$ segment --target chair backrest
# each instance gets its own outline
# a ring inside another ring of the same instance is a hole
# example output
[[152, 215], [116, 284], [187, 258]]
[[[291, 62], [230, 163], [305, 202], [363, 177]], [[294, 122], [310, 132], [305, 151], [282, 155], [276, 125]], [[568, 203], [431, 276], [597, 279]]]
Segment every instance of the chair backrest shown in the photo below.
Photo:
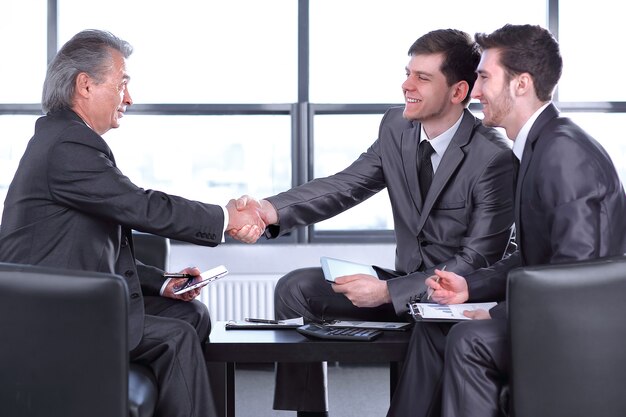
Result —
[[167, 272], [168, 268], [170, 247], [170, 242], [168, 238], [150, 234], [133, 231], [134, 252], [136, 258], [144, 264], [156, 267]]
[[64, 270], [31, 266], [0, 263], [0, 415], [7, 416], [120, 417], [128, 415], [128, 367], [127, 328], [128, 290], [122, 278], [115, 275]]
[[509, 324], [511, 341], [511, 368], [512, 416], [517, 417], [625, 416], [626, 412], [626, 256], [612, 258], [568, 264], [523, 268], [512, 271], [509, 276], [508, 287]]

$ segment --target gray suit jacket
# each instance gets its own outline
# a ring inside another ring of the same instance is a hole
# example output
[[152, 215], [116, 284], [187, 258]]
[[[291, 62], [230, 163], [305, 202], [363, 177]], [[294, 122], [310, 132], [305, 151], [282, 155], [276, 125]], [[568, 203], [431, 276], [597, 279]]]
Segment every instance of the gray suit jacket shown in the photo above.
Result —
[[402, 118], [403, 108], [392, 108], [386, 112], [380, 125], [378, 138], [365, 153], [343, 171], [328, 177], [318, 179], [267, 199], [278, 209], [279, 225], [267, 229], [272, 237], [285, 233], [297, 226], [311, 224], [336, 215], [363, 201], [387, 186], [392, 207], [397, 248], [395, 270], [388, 284], [395, 310], [399, 314], [407, 311], [407, 302], [420, 296], [424, 290], [424, 279], [437, 267], [447, 266], [448, 270], [463, 274], [500, 260], [509, 240], [513, 217], [513, 200], [516, 169], [512, 152], [506, 139], [493, 129], [485, 127], [466, 109], [459, 128], [442, 158], [425, 201], [422, 201], [417, 174], [417, 151], [420, 135], [420, 124]]
[[163, 282], [162, 271], [152, 267], [137, 266], [133, 255], [131, 229], [142, 231], [206, 246], [215, 246], [221, 241], [224, 216], [221, 207], [188, 200], [156, 191], [140, 189], [118, 170], [112, 152], [104, 140], [84, 123], [73, 111], [68, 110], [47, 115], [37, 120], [34, 136], [29, 143], [8, 191], [0, 229], [0, 261], [120, 274], [126, 278], [130, 293], [129, 348], [136, 346], [143, 333], [143, 309], [142, 288], [145, 293], [156, 295]]
[[501, 301], [505, 299], [507, 274], [514, 267], [562, 263], [618, 255], [626, 253], [626, 195], [612, 161], [602, 146], [568, 118], [558, 117], [558, 111], [554, 105], [549, 105], [538, 117], [531, 129], [523, 152], [516, 189], [515, 220], [518, 250], [509, 257], [487, 268], [466, 276], [470, 292], [470, 301]]

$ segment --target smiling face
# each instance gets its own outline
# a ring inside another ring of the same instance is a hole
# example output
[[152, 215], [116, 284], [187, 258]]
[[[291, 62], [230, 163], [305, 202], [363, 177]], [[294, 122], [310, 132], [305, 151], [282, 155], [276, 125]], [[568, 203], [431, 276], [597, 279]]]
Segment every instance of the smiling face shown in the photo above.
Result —
[[425, 125], [430, 124], [436, 124], [448, 118], [453, 107], [452, 98], [455, 94], [455, 87], [449, 86], [445, 76], [440, 69], [444, 59], [443, 54], [420, 54], [412, 55], [406, 69], [406, 79], [402, 85], [405, 101], [405, 107], [403, 115], [406, 119], [418, 121]]
[[483, 124], [489, 126], [502, 127], [506, 129], [511, 127], [514, 104], [514, 96], [511, 90], [511, 80], [502, 66], [499, 61], [499, 51], [495, 49], [486, 49], [482, 54], [480, 62], [477, 69], [478, 76], [471, 94], [472, 98], [478, 99], [483, 106], [483, 111], [484, 117]]
[[128, 90], [128, 83], [130, 78], [126, 71], [126, 60], [120, 52], [113, 50], [111, 52], [111, 65], [105, 73], [102, 82], [98, 83], [95, 79], [87, 76], [85, 83], [85, 102], [83, 106], [83, 110], [80, 114], [87, 124], [96, 132], [101, 135], [105, 133], [110, 129], [119, 127], [121, 119], [128, 106], [132, 105], [132, 99]]

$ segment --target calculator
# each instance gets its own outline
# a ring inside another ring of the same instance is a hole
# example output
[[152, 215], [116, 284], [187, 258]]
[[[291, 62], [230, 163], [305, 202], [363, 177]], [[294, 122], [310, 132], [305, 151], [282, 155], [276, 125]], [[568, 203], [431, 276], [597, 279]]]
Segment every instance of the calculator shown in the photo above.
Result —
[[296, 330], [300, 333], [310, 337], [324, 339], [360, 341], [371, 341], [382, 335], [382, 331], [374, 329], [350, 328], [335, 328], [311, 323], [298, 327]]

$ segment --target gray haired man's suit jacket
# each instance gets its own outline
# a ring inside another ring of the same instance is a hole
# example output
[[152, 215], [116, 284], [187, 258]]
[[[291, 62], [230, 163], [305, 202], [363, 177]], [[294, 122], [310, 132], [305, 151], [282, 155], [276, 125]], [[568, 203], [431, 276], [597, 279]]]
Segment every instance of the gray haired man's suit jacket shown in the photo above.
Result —
[[144, 311], [142, 295], [157, 295], [163, 281], [162, 272], [154, 268], [136, 264], [132, 250], [131, 229], [142, 231], [206, 246], [215, 246], [221, 242], [224, 218], [222, 207], [188, 200], [161, 192], [139, 188], [120, 172], [116, 165], [112, 152], [102, 137], [89, 128], [73, 111], [67, 110], [46, 115], [37, 121], [34, 136], [29, 143], [7, 194], [0, 230], [0, 261], [120, 274], [126, 278], [130, 295], [129, 330], [129, 349], [136, 347], [143, 333]]

